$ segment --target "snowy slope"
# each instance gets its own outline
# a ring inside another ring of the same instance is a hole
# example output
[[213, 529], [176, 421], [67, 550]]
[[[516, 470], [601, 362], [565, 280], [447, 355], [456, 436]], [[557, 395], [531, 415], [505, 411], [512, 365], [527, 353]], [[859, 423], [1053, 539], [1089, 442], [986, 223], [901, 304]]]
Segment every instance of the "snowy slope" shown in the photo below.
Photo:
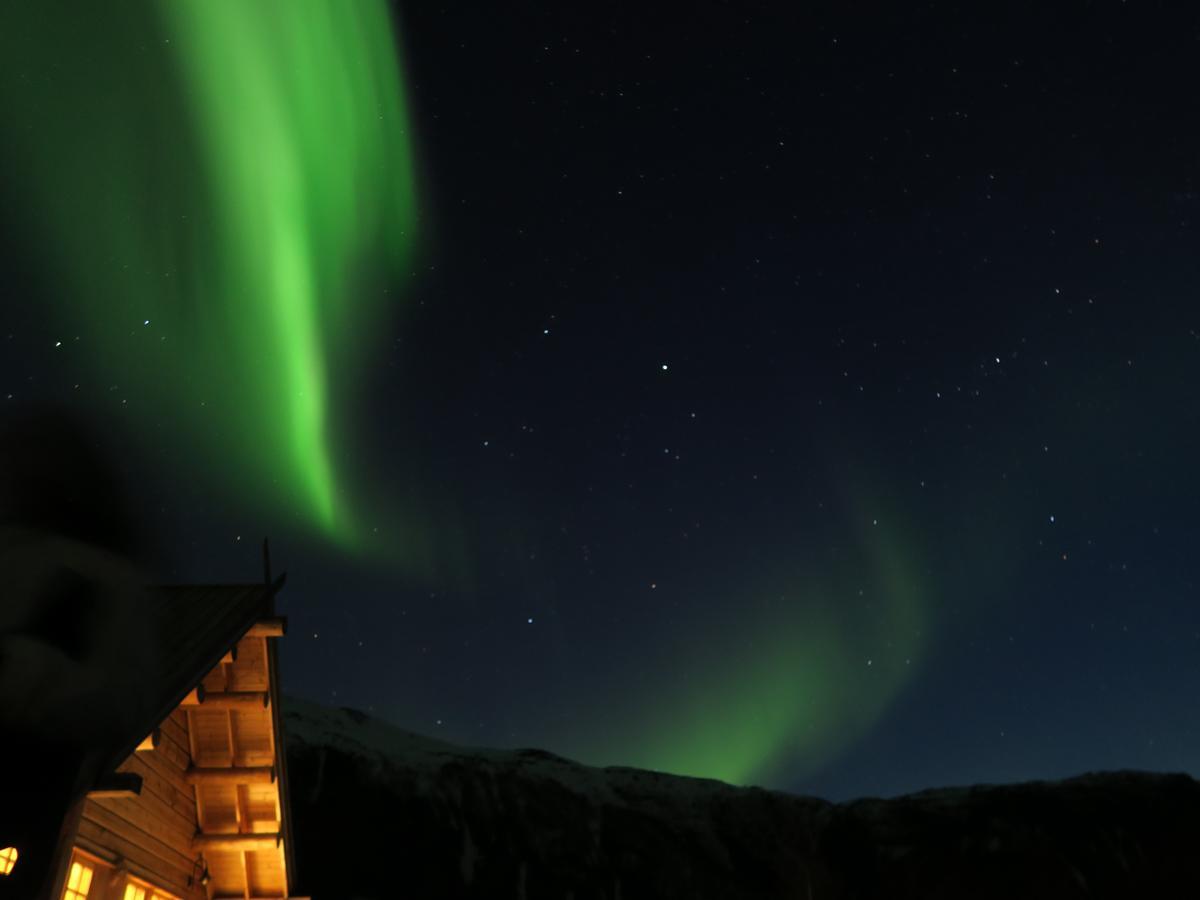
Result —
[[301, 887], [321, 900], [340, 897], [636, 898], [1065, 897], [1196, 896], [1200, 891], [1200, 788], [1189, 776], [1123, 772], [1088, 775], [1062, 782], [931, 790], [905, 797], [843, 804], [625, 768], [592, 768], [537, 750], [500, 751], [459, 747], [402, 730], [362, 713], [286, 698], [284, 710]]

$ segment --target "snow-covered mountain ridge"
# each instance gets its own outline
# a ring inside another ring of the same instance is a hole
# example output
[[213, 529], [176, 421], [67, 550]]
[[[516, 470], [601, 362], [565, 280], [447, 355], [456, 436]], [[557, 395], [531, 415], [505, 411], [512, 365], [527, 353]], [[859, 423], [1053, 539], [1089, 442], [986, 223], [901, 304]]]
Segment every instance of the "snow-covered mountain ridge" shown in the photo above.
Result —
[[540, 750], [507, 751], [465, 748], [405, 731], [366, 714], [285, 697], [284, 712], [298, 866], [303, 888], [317, 898], [468, 897], [511, 898], [723, 898], [1134, 897], [1198, 895], [1200, 889], [1200, 785], [1188, 776], [1132, 772], [1095, 773], [1059, 782], [939, 789], [887, 800], [866, 799], [844, 804], [633, 769], [587, 767]]

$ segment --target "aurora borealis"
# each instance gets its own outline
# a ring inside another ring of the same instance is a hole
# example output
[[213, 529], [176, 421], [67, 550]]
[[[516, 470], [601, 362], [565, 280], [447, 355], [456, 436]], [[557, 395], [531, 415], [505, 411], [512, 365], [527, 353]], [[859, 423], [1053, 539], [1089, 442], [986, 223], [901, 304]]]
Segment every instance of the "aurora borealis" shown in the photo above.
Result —
[[[374, 324], [392, 314], [382, 280], [403, 271], [415, 239], [415, 182], [401, 67], [387, 9], [381, 3], [196, 1], [131, 3], [116, 11], [19, 4], [6, 11], [6, 105], [29, 114], [29, 127], [9, 129], [11, 168], [22, 173], [27, 207], [41, 220], [30, 235], [48, 257], [72, 259], [71, 266], [51, 265], [59, 328], [73, 332], [96, 373], [119, 384], [155, 382], [142, 424], [169, 416], [184, 446], [205, 448], [204, 477], [267, 500], [276, 517], [285, 512], [351, 549], [366, 542], [353, 505], [350, 424], [338, 418], [333, 401], [356, 384], [355, 364], [372, 342]], [[68, 64], [45, 65], [46, 48], [56, 48]]]
[[[905, 545], [896, 522], [881, 534], [861, 535], [859, 545], [848, 548], [853, 556], [865, 555], [853, 570], [834, 573], [797, 551], [788, 570], [768, 572], [750, 582], [709, 622], [695, 624], [657, 653], [646, 653], [654, 662], [647, 680], [655, 687], [648, 692], [633, 683], [622, 684], [623, 708], [583, 740], [564, 734], [557, 741], [581, 758], [608, 764], [616, 762], [701, 777], [714, 777], [737, 784], [772, 783], [800, 772], [811, 774], [872, 725], [920, 667], [930, 588], [907, 563], [917, 548]], [[861, 593], [877, 600], [858, 611], [848, 611], [838, 598]], [[867, 646], [876, 648], [866, 660], [861, 653]], [[624, 726], [612, 734], [614, 720]]]
[[14, 411], [60, 402], [85, 411], [121, 449], [161, 555], [164, 581], [255, 580], [259, 538], [269, 533], [293, 630], [283, 650], [287, 690], [381, 715], [408, 729], [475, 746], [537, 746], [596, 765], [631, 765], [838, 797], [1129, 767], [1197, 771], [1200, 742], [1186, 699], [1200, 689], [1200, 616], [1193, 570], [1199, 431], [1189, 386], [1200, 374], [1192, 232], [1200, 181], [1188, 117], [1156, 85], [1190, 83], [1196, 64], [1184, 24], [1147, 10], [1044, 11], [1037, 29], [1015, 9], [977, 30], [950, 4], [883, 13], [701, 4], [685, 22], [665, 11], [284, 0], [144, 0], [114, 9], [19, 2], [0, 12], [0, 91], [7, 296], [0, 321], [0, 400]]

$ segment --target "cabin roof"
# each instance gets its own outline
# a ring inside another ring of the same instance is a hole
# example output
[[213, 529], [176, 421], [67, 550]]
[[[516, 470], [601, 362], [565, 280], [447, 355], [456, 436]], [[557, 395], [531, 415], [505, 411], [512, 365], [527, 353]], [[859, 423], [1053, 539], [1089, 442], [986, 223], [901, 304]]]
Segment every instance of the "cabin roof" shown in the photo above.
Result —
[[157, 650], [159, 673], [144, 719], [107, 758], [103, 773], [112, 772], [134, 751], [143, 738], [169, 716], [185, 697], [220, 661], [222, 657], [258, 620], [274, 614], [274, 596], [283, 583], [281, 579], [272, 584], [164, 585], [152, 587], [144, 601], [146, 623]]
[[[181, 702], [220, 664], [223, 657], [258, 623], [275, 616], [274, 599], [286, 579], [282, 575], [272, 583], [152, 586], [143, 598], [148, 638], [155, 643], [158, 673], [144, 720], [109, 757], [101, 777], [111, 773], [135, 752], [139, 743], [181, 706]], [[277, 655], [271, 646], [268, 651], [270, 707], [279, 776], [278, 783], [286, 874], [285, 891], [295, 886], [296, 870], [286, 764]]]
[[[127, 619], [137, 626], [110, 628], [102, 640], [111, 642], [115, 635], [123, 635], [129, 651], [128, 659], [112, 655], [121, 648], [103, 648], [89, 663], [112, 673], [113, 728], [103, 735], [93, 734], [84, 756], [76, 760], [73, 747], [62, 751], [63, 777], [56, 782], [39, 769], [31, 774], [31, 784], [46, 785], [42, 816], [29, 814], [19, 828], [4, 820], [6, 828], [26, 859], [4, 886], [20, 892], [65, 875], [61, 868], [69, 856], [80, 814], [93, 794], [114, 790], [115, 776], [147, 737], [157, 731], [214, 670], [221, 670], [223, 660], [257, 625], [266, 639], [286, 632], [286, 621], [275, 615], [275, 596], [284, 584], [284, 576], [270, 581], [269, 562], [265, 560], [265, 582], [245, 584], [159, 585], [125, 594], [116, 621]], [[273, 751], [278, 779], [278, 800], [285, 878], [284, 891], [290, 891], [295, 872], [286, 776], [286, 756], [279, 712], [278, 665], [273, 641], [265, 641]], [[44, 629], [91, 628], [94, 623], [60, 621], [63, 611], [54, 606], [47, 621], [37, 624]], [[58, 758], [49, 751], [41, 755], [49, 773]], [[21, 748], [19, 734], [8, 743]], [[15, 796], [25, 802], [21, 785]]]

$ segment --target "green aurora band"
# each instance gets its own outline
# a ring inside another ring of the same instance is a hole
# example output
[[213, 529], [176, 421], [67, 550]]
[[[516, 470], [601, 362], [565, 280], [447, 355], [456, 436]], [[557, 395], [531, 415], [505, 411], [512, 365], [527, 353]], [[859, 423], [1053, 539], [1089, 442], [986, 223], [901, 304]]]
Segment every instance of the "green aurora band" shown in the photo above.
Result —
[[[380, 0], [141, 0], [101, 5], [50, 1], [6, 4], [0, 12], [0, 153], [6, 190], [23, 220], [27, 248], [69, 353], [104, 392], [114, 385], [148, 439], [168, 457], [205, 458], [205, 473], [222, 502], [247, 497], [277, 520], [281, 513], [352, 550], [381, 550], [408, 572], [430, 568], [429, 530], [413, 513], [388, 515], [388, 547], [375, 546], [362, 485], [355, 492], [353, 398], [389, 308], [384, 289], [415, 251], [415, 165], [393, 23]], [[873, 498], [845, 500], [846, 520], [862, 523], [840, 568], [796, 553], [796, 561], [756, 575], [712, 622], [688, 622], [671, 644], [644, 655], [640, 681], [631, 666], [597, 697], [584, 728], [546, 737], [550, 747], [591, 763], [632, 765], [741, 783], [778, 784], [801, 769], [814, 772], [869, 729], [914, 676], [929, 640], [931, 595], [914, 530]], [[458, 547], [451, 529], [438, 529], [440, 543]], [[847, 603], [861, 588], [874, 603]]]
[[362, 374], [382, 314], [385, 279], [398, 273], [412, 251], [415, 216], [413, 156], [393, 25], [382, 0], [144, 0], [117, 4], [15, 3], [0, 11], [0, 89], [6, 185], [29, 212], [30, 254], [41, 254], [67, 352], [88, 354], [93, 372], [137, 405], [146, 429], [173, 421], [154, 441], [173, 441], [179, 452], [207, 456], [210, 480], [272, 509], [286, 509], [297, 523], [360, 550], [368, 533], [353, 500], [347, 461], [355, 457], [346, 421], [338, 421], [333, 397], [345, 397]]
[[738, 592], [724, 612], [706, 625], [689, 624], [685, 635], [654, 654], [658, 666], [646, 671], [643, 684], [626, 683], [595, 704], [605, 712], [593, 720], [599, 731], [555, 736], [555, 745], [563, 752], [596, 765], [628, 765], [739, 784], [784, 785], [816, 773], [853, 742], [863, 738], [916, 675], [930, 638], [931, 587], [914, 562], [923, 557], [900, 516], [875, 501], [866, 504], [848, 496], [845, 503], [848, 520], [860, 523], [842, 566], [797, 563], [764, 575]]

